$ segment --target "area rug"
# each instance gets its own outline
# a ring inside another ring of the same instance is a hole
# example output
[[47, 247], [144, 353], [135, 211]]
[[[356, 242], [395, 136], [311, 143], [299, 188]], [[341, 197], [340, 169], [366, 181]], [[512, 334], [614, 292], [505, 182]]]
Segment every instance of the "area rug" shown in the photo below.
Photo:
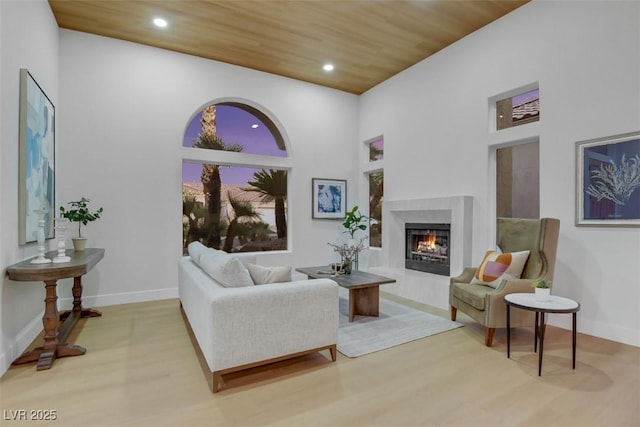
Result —
[[379, 308], [380, 317], [356, 316], [353, 322], [348, 322], [348, 290], [340, 288], [339, 309], [338, 351], [344, 355], [351, 358], [360, 356], [382, 350], [463, 326], [462, 324], [391, 301], [381, 296]]

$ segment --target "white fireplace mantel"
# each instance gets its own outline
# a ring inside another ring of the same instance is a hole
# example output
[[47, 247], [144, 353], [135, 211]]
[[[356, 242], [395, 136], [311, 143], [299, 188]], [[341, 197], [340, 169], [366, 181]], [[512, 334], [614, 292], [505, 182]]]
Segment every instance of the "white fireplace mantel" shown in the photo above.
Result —
[[384, 224], [383, 228], [381, 266], [393, 268], [404, 268], [405, 252], [405, 223], [451, 223], [450, 244], [451, 253], [450, 265], [451, 271], [457, 274], [462, 271], [463, 267], [470, 265], [472, 248], [473, 196], [453, 196], [451, 197], [433, 198], [402, 200], [385, 200], [383, 204], [383, 212]]
[[465, 266], [471, 265], [473, 209], [473, 196], [455, 196], [449, 197], [403, 200], [385, 200], [383, 204], [383, 218], [382, 247], [379, 252], [370, 251], [369, 268], [372, 272], [394, 278], [398, 282], [382, 286], [381, 290], [443, 309], [448, 309], [449, 277], [420, 271], [405, 269], [405, 223], [440, 223], [451, 224], [450, 241], [450, 275], [459, 275]]

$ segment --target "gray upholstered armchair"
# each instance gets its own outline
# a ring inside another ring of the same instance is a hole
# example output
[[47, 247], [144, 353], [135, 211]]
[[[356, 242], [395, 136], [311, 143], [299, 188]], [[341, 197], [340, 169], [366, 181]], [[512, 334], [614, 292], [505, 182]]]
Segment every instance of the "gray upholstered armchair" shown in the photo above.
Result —
[[[504, 296], [511, 293], [524, 293], [533, 292], [532, 281], [539, 279], [553, 280], [553, 276], [559, 231], [559, 220], [554, 218], [526, 219], [498, 218], [497, 227], [497, 244], [503, 252], [516, 252], [526, 250], [530, 251], [529, 257], [525, 265], [520, 279], [502, 280], [496, 288], [479, 284], [471, 284], [477, 268], [466, 267], [460, 276], [451, 278], [449, 302], [451, 309], [451, 319], [455, 320], [458, 309], [486, 327], [485, 345], [491, 347], [495, 328], [506, 328], [506, 310], [504, 302]], [[533, 326], [533, 312], [521, 310], [511, 310], [511, 326]]]

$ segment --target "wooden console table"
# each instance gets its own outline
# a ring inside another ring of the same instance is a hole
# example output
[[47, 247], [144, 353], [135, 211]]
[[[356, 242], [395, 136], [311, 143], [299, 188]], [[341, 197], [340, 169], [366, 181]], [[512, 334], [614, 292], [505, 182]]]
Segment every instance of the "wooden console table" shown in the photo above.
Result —
[[[88, 248], [83, 251], [68, 250], [65, 254], [71, 258], [70, 262], [55, 264], [31, 264], [31, 259], [7, 267], [7, 273], [10, 280], [19, 281], [43, 281], [45, 285], [46, 296], [43, 320], [44, 332], [44, 345], [26, 352], [12, 363], [21, 364], [38, 360], [37, 370], [50, 369], [56, 357], [76, 356], [85, 354], [86, 349], [66, 342], [67, 337], [79, 319], [86, 317], [98, 317], [102, 315], [98, 310], [82, 308], [82, 287], [81, 276], [87, 273], [103, 258], [105, 250], [97, 248]], [[57, 279], [74, 277], [74, 282], [72, 290], [73, 298], [73, 309], [59, 313], [57, 306]], [[50, 259], [54, 258], [59, 252], [53, 251], [45, 255]]]

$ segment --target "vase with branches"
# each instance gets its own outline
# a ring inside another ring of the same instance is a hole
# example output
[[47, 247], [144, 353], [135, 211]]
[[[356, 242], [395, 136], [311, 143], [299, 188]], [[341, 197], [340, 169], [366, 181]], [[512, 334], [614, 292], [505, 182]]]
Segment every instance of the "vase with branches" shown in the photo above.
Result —
[[358, 253], [365, 248], [365, 244], [366, 236], [360, 239], [358, 243], [354, 244], [345, 243], [338, 245], [332, 243], [328, 243], [328, 245], [332, 246], [337, 253], [341, 256], [341, 260], [345, 274], [350, 274], [355, 262], [355, 267], [357, 270], [357, 265]]

